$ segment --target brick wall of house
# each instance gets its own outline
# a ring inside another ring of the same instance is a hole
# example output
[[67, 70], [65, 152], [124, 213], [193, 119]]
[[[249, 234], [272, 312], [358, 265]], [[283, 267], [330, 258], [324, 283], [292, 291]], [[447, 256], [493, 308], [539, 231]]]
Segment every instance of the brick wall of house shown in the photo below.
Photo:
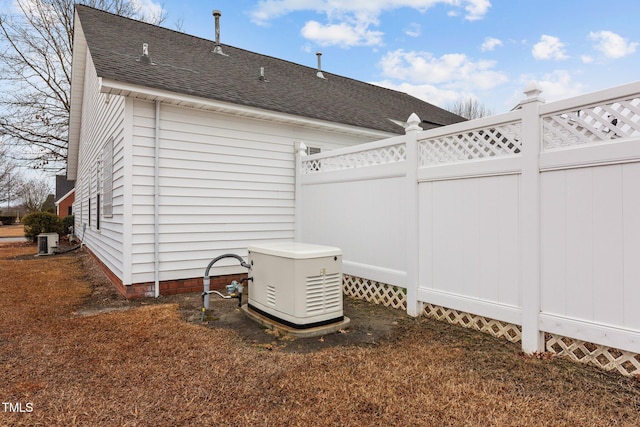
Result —
[[[137, 283], [125, 286], [119, 278], [103, 263], [98, 258], [92, 251], [85, 247], [84, 249], [91, 255], [117, 290], [128, 299], [133, 299], [149, 297], [154, 297], [154, 282]], [[203, 277], [164, 281], [160, 281], [160, 295], [164, 296], [185, 293], [202, 293], [203, 289]], [[210, 278], [210, 290], [226, 291], [225, 287], [230, 284], [233, 280], [239, 281], [247, 277], [246, 273], [239, 274], [225, 275]]]
[[71, 193], [69, 196], [59, 202], [59, 204], [57, 207], [57, 215], [62, 218], [66, 218], [65, 217], [73, 214], [72, 210], [72, 206], [74, 202], [75, 198], [75, 193]]

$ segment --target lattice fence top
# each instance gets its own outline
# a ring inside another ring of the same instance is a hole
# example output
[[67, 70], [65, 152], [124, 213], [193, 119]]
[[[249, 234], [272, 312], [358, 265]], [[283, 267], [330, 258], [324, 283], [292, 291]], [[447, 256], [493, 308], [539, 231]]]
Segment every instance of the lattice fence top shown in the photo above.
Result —
[[545, 150], [583, 144], [587, 144], [623, 138], [640, 136], [640, 96], [635, 96], [630, 98], [616, 101], [601, 105], [586, 107], [554, 114], [543, 118], [543, 138]]
[[302, 159], [302, 174], [308, 174], [322, 172], [357, 168], [398, 162], [406, 160], [406, 147], [404, 142], [396, 144], [362, 151], [317, 159]]
[[494, 157], [499, 157], [515, 155], [520, 153], [522, 143], [520, 122], [516, 122], [498, 125], [490, 128], [473, 130], [420, 141], [419, 146], [419, 158], [420, 166], [425, 166]]

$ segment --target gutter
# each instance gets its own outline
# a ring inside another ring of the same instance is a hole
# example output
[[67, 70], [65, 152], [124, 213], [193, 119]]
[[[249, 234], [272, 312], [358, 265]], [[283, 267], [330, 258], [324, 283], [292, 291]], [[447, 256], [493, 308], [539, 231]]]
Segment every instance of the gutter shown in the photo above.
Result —
[[291, 114], [261, 109], [257, 107], [246, 106], [223, 101], [219, 101], [200, 97], [172, 92], [165, 90], [149, 88], [137, 85], [101, 78], [100, 91], [101, 93], [131, 97], [131, 98], [152, 101], [160, 99], [164, 103], [210, 111], [214, 111], [227, 114], [235, 114], [260, 120], [302, 126], [314, 129], [370, 138], [376, 140], [400, 135], [392, 132], [358, 127], [354, 125], [337, 123], [316, 119], [308, 118]]

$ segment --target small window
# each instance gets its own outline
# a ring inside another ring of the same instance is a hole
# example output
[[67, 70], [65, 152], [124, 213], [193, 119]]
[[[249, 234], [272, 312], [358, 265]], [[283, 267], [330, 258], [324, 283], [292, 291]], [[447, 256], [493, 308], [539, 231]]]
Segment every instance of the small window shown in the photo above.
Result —
[[[307, 155], [311, 155], [320, 153], [322, 151], [320, 147], [309, 147], [311, 146], [307, 147]], [[321, 162], [320, 160], [316, 160], [312, 162], [311, 166], [311, 170], [315, 171], [319, 171], [321, 168]]]
[[100, 228], [100, 219], [101, 197], [101, 187], [102, 181], [101, 176], [102, 166], [102, 162], [98, 159], [96, 166], [95, 176], [96, 188], [96, 207], [95, 205], [96, 213], [96, 229], [99, 230]]
[[93, 197], [92, 190], [92, 178], [90, 174], [87, 179], [88, 183], [87, 187], [88, 189], [88, 207], [87, 205], [88, 225], [90, 229], [92, 226], [92, 195]]
[[103, 149], [102, 163], [103, 167], [102, 181], [102, 189], [103, 217], [112, 217], [113, 213], [113, 138], [110, 138]]
[[320, 153], [322, 151], [320, 147], [307, 147], [307, 155], [311, 155]]
[[96, 196], [96, 229], [100, 230], [100, 214], [99, 209], [100, 211], [100, 206], [101, 200], [100, 193], [97, 193]]

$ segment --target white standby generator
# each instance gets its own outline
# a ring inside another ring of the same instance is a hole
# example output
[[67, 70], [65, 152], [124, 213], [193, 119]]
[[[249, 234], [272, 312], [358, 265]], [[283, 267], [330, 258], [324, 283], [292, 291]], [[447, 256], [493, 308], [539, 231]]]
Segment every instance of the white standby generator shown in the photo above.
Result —
[[56, 233], [42, 233], [37, 236], [38, 251], [38, 255], [52, 255], [58, 247], [59, 241], [59, 235]]
[[339, 248], [292, 242], [278, 242], [252, 245], [248, 249], [253, 280], [249, 286], [248, 299], [248, 308], [265, 317], [294, 329], [306, 329], [319, 327], [343, 321], [342, 253]]

